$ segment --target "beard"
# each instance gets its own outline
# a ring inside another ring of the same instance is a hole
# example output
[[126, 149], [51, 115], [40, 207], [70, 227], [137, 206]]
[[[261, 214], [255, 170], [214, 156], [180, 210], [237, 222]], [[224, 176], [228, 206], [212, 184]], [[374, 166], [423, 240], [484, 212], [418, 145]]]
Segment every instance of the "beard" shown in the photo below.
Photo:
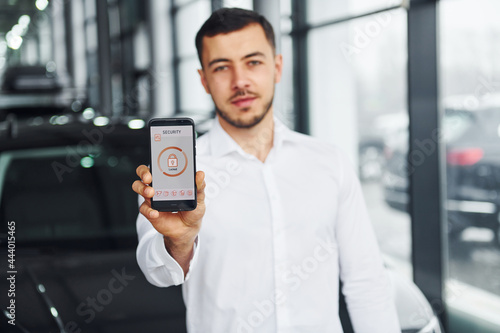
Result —
[[[264, 105], [264, 106], [260, 112], [252, 118], [246, 121], [237, 118], [232, 116], [229, 112], [223, 110], [216, 105], [216, 113], [223, 119], [231, 125], [237, 128], [251, 128], [260, 123], [269, 111], [272, 105], [274, 97], [274, 88], [273, 93], [268, 103]], [[255, 95], [249, 93], [246, 91], [238, 91], [230, 100], [240, 96], [251, 95]], [[245, 112], [249, 108], [243, 109]]]

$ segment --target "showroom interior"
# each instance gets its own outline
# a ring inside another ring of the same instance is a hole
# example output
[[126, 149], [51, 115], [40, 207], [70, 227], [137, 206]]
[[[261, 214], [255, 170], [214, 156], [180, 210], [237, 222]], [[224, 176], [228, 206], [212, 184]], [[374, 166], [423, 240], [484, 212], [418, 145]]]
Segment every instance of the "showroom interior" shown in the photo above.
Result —
[[[394, 278], [402, 332], [494, 333], [500, 331], [500, 66], [500, 2], [493, 0], [119, 0], [0, 0], [0, 154], [1, 282], [2, 332], [158, 332], [185, 332], [185, 311], [180, 287], [160, 289], [147, 284], [135, 261], [137, 198], [130, 187], [138, 164], [147, 164], [147, 121], [154, 117], [191, 117], [200, 136], [212, 126], [215, 114], [213, 102], [200, 83], [198, 55], [194, 44], [195, 34], [210, 14], [223, 6], [257, 10], [273, 24], [278, 52], [283, 55], [283, 76], [275, 91], [274, 115], [292, 129], [342, 147], [356, 169], [384, 261]], [[15, 300], [16, 325], [8, 324], [11, 300]], [[7, 279], [14, 274], [15, 284]]]

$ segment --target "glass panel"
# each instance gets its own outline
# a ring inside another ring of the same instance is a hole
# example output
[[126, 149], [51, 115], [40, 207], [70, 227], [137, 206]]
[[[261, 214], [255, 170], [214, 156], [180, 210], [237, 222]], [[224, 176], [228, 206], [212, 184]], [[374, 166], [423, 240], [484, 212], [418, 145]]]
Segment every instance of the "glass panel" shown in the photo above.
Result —
[[291, 18], [292, 12], [292, 5], [291, 0], [279, 0], [280, 2], [280, 12], [282, 16], [287, 16], [290, 18]]
[[222, 6], [220, 7], [234, 7], [252, 10], [253, 8], [253, 1], [251, 0], [216, 0], [216, 2], [222, 3]]
[[[500, 22], [498, 18], [500, 2], [492, 0], [474, 0], [440, 1], [440, 71], [443, 114], [442, 129], [446, 151], [446, 180], [448, 224], [448, 256], [447, 301], [451, 313], [465, 313], [482, 323], [495, 324], [497, 331], [500, 327], [500, 239], [500, 66]], [[461, 325], [450, 315], [450, 328], [457, 328]]]
[[136, 94], [136, 98], [137, 110], [139, 115], [145, 117], [148, 115], [148, 111], [151, 105], [150, 99], [151, 93], [150, 95], [151, 89], [151, 79], [148, 75], [144, 75], [137, 79], [137, 86], [135, 90]]
[[7, 62], [7, 51], [8, 47], [7, 46], [7, 42], [0, 40], [0, 75], [2, 74]]
[[213, 109], [213, 103], [209, 95], [205, 91], [200, 81], [199, 75], [197, 71], [200, 67], [199, 62], [197, 58], [191, 58], [184, 61], [179, 64], [179, 75], [181, 99], [181, 111], [186, 112], [197, 112], [204, 113]]
[[84, 0], [85, 9], [85, 13], [86, 17], [95, 17], [96, 15], [96, 5], [95, 0]]
[[134, 68], [137, 69], [143, 69], [143, 70], [147, 69], [150, 64], [149, 39], [148, 33], [146, 29], [146, 24], [142, 22], [136, 27], [134, 34], [134, 63], [135, 61]]
[[292, 28], [292, 17], [291, 0], [280, 0], [280, 6], [281, 22], [280, 26], [282, 35], [283, 34], [287, 34], [291, 32]]
[[83, 90], [86, 86], [87, 74], [87, 70], [85, 56], [85, 37], [84, 22], [85, 18], [82, 14], [83, 10], [83, 1], [72, 1], [72, 11], [71, 15], [72, 27], [72, 35], [73, 41], [83, 41], [81, 42], [73, 43], [73, 49], [70, 55], [73, 59], [74, 65], [74, 83], [75, 87]]
[[280, 0], [281, 26], [281, 36], [278, 36], [276, 42], [280, 52], [283, 56], [283, 69], [281, 81], [276, 87], [276, 94], [274, 99], [275, 103], [274, 111], [276, 116], [290, 128], [294, 128], [295, 124], [294, 113], [294, 96], [293, 91], [294, 87], [293, 62], [293, 48], [292, 39], [289, 34], [291, 30], [291, 0]]
[[361, 14], [399, 5], [403, 2], [400, 0], [373, 0], [369, 1], [363, 0], [343, 0], [339, 1], [323, 0], [312, 0], [307, 2], [307, 16], [308, 22], [314, 24], [343, 17]]
[[85, 27], [86, 33], [87, 52], [96, 52], [98, 45], [98, 32], [97, 25], [96, 21], [88, 21]]
[[399, 9], [311, 31], [309, 42], [310, 121], [312, 134], [338, 145], [347, 152], [358, 169], [370, 215], [387, 264], [396, 268], [411, 278], [411, 241], [410, 218], [407, 212], [408, 188], [407, 174], [404, 165], [408, 149], [407, 82], [406, 68], [407, 62], [407, 19], [405, 10]]
[[175, 18], [177, 43], [178, 50], [177, 51], [177, 56], [182, 58], [183, 57], [197, 54], [195, 44], [195, 37], [199, 29], [203, 23], [209, 16], [211, 12], [211, 5], [209, 1], [198, 1], [181, 8], [178, 12]]
[[110, 36], [111, 38], [120, 36], [120, 15], [119, 8], [116, 6], [112, 7], [108, 7], [109, 25], [109, 30]]
[[195, 2], [198, 0], [174, 0], [174, 4], [176, 7], [180, 7], [193, 2]]
[[293, 82], [294, 78], [293, 71], [293, 61], [292, 38], [287, 35], [281, 35], [281, 53], [283, 56], [283, 69], [281, 81], [280, 83], [276, 85], [276, 90], [274, 114], [290, 128], [294, 128], [294, 113]]
[[[122, 91], [123, 80], [122, 76], [120, 72], [112, 73], [111, 81], [112, 93], [113, 98], [112, 109], [114, 115], [123, 115], [124, 109], [124, 102], [127, 101], [123, 99], [123, 89]], [[113, 53], [114, 46], [112, 44], [111, 48]]]

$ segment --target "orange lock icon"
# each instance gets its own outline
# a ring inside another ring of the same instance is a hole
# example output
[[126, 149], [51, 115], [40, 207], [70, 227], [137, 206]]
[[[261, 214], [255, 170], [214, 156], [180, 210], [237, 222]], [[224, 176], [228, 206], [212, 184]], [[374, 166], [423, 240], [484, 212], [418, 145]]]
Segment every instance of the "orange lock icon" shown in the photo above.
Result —
[[168, 167], [177, 167], [178, 165], [178, 160], [176, 155], [172, 153], [168, 157]]

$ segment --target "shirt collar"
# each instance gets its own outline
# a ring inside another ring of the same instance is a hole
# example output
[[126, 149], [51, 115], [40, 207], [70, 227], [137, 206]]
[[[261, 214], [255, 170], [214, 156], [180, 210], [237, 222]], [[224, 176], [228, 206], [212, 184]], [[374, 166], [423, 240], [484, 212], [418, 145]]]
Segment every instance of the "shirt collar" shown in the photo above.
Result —
[[[219, 121], [219, 117], [217, 115], [209, 133], [210, 139], [210, 148], [212, 155], [217, 157], [236, 152], [245, 156], [248, 155], [221, 126]], [[279, 149], [285, 141], [293, 141], [294, 137], [292, 134], [294, 132], [288, 128], [288, 127], [275, 117], [274, 118], [274, 136], [273, 149]]]

